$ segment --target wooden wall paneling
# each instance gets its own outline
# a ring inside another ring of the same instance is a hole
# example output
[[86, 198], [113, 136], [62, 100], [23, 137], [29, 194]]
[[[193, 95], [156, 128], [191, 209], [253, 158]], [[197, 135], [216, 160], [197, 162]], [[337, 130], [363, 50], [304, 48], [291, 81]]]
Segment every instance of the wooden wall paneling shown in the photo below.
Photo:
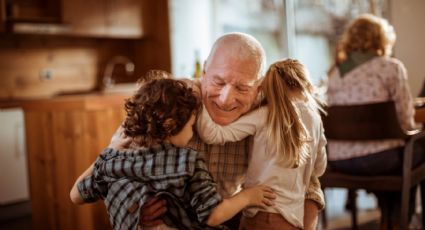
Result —
[[0, 32], [4, 32], [6, 28], [6, 0], [0, 0]]
[[25, 114], [26, 136], [28, 158], [28, 165], [30, 176], [30, 194], [32, 201], [32, 217], [33, 229], [57, 229], [54, 197], [54, 187], [53, 183], [54, 173], [51, 166], [53, 156], [51, 143], [53, 139], [50, 123], [51, 113], [36, 111], [26, 111]]
[[168, 4], [168, 0], [161, 0], [155, 1], [143, 0], [142, 5], [143, 27], [145, 30], [143, 39], [136, 41], [134, 47], [134, 53], [136, 61], [137, 73], [139, 75], [145, 74], [149, 69], [159, 69], [171, 72], [171, 64], [170, 31], [169, 21]]
[[134, 82], [140, 77], [136, 73], [139, 67], [136, 63], [134, 52], [134, 40], [128, 40], [124, 42], [117, 42], [113, 40], [100, 40], [97, 45], [99, 52], [99, 67], [100, 65], [99, 72], [99, 83], [102, 83], [102, 78], [108, 62], [115, 56], [126, 56], [135, 63], [135, 72], [133, 75], [127, 76], [124, 70], [124, 66], [121, 64], [116, 65], [114, 69], [113, 76], [114, 80], [118, 83], [123, 82]]
[[105, 16], [106, 24], [106, 32], [107, 36], [111, 37], [120, 38], [140, 38], [143, 36], [142, 15], [141, 13], [142, 9], [141, 5], [140, 0], [122, 0], [118, 1], [112, 0], [106, 0], [106, 12]]
[[[3, 49], [0, 53], [0, 77], [0, 98], [20, 98], [43, 97], [51, 96], [58, 93], [73, 91], [90, 91], [96, 87], [98, 70], [97, 61], [97, 53], [95, 49], [62, 48], [50, 49]], [[50, 78], [43, 78], [43, 72], [50, 71]]]

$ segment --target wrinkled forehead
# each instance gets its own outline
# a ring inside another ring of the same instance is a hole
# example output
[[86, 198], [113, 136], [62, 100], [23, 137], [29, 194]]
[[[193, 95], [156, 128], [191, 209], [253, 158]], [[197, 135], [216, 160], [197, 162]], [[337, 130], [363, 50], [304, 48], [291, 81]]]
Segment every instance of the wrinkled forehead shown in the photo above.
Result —
[[224, 55], [216, 55], [212, 56], [209, 62], [205, 67], [205, 71], [209, 77], [214, 76], [218, 76], [224, 79], [232, 80], [240, 82], [254, 82], [258, 80], [261, 76], [261, 67], [255, 58], [243, 58], [236, 56], [222, 54]]

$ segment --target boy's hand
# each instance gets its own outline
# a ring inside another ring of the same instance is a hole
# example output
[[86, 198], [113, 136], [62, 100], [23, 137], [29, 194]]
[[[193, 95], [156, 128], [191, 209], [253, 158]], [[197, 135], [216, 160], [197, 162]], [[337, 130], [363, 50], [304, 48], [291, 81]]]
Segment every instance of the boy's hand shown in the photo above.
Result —
[[253, 187], [245, 189], [240, 193], [244, 193], [244, 194], [249, 201], [249, 205], [252, 206], [258, 206], [263, 207], [275, 205], [274, 204], [273, 200], [277, 197], [274, 193], [273, 189], [268, 186], [262, 185], [258, 185]]
[[166, 202], [166, 201], [157, 197], [155, 197], [151, 199], [142, 207], [140, 214], [140, 220], [139, 225], [147, 227], [157, 226], [158, 225], [163, 224], [163, 221], [160, 219], [163, 214], [167, 211]]

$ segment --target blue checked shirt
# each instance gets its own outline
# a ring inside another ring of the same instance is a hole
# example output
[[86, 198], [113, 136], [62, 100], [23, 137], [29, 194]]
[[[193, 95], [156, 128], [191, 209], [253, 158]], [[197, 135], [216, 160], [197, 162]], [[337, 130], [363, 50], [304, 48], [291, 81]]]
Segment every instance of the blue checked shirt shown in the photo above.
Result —
[[137, 229], [140, 210], [150, 197], [159, 196], [167, 201], [167, 212], [163, 218], [164, 222], [169, 226], [179, 229], [225, 229], [221, 226], [214, 228], [205, 224], [211, 212], [222, 200], [216, 189], [216, 185], [207, 169], [204, 159], [198, 152], [188, 148], [180, 148], [167, 144], [163, 144], [150, 148], [145, 148], [122, 150], [105, 149], [95, 162], [92, 176], [87, 177], [78, 184], [78, 189], [84, 202], [93, 202], [99, 199], [103, 199], [107, 208], [111, 224], [114, 229]]

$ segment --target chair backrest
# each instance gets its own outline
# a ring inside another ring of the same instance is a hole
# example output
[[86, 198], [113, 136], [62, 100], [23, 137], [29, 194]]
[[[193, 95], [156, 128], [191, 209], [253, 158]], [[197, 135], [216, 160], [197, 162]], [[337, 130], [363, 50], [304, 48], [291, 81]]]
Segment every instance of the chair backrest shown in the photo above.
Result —
[[369, 104], [355, 105], [333, 106], [328, 107], [326, 115], [322, 117], [326, 136], [328, 139], [339, 140], [376, 140], [400, 138], [404, 139], [408, 136], [402, 130], [398, 121], [394, 101], [385, 102]]

